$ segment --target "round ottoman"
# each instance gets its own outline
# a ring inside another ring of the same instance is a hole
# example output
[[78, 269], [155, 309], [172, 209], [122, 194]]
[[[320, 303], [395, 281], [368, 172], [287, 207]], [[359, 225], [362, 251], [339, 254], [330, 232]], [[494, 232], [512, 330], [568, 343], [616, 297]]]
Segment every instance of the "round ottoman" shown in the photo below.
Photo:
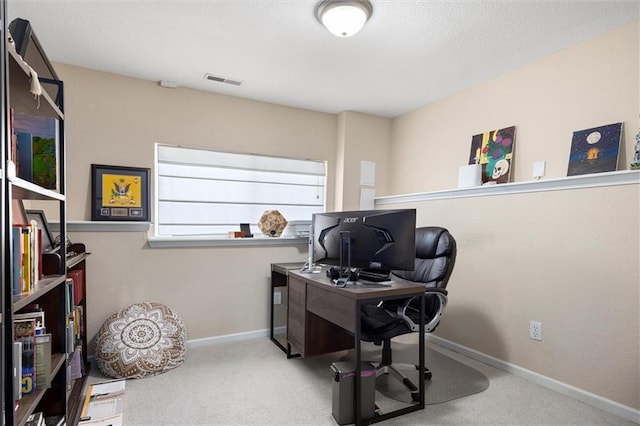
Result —
[[184, 362], [186, 355], [186, 330], [180, 315], [163, 304], [151, 302], [142, 302], [127, 306], [109, 317], [99, 330], [96, 341], [95, 355], [98, 367], [105, 375], [115, 378], [142, 378], [159, 374], [177, 367]]

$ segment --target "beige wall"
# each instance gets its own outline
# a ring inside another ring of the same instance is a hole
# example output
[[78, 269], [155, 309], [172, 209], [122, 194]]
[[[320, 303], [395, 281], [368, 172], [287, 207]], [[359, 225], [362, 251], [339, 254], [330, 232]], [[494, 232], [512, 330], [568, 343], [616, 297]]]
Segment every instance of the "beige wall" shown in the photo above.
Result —
[[337, 122], [335, 115], [285, 107], [183, 88], [173, 89], [162, 88], [156, 83], [56, 63], [56, 69], [65, 83], [66, 136], [68, 173], [67, 191], [69, 196], [68, 216], [72, 220], [90, 220], [90, 163], [153, 167], [153, 144], [157, 142], [237, 152], [245, 152], [328, 161], [328, 200], [333, 200]]
[[[358, 210], [360, 206], [360, 188], [374, 188], [377, 195], [387, 195], [389, 145], [391, 134], [391, 119], [354, 112], [343, 112], [338, 117], [339, 122], [338, 133], [338, 156], [337, 161], [339, 173], [339, 183], [336, 190], [336, 210]], [[375, 187], [365, 186], [360, 186], [361, 161], [375, 162]]]
[[393, 123], [389, 191], [390, 195], [456, 188], [458, 168], [468, 161], [471, 137], [489, 130], [516, 125], [516, 137], [512, 181], [518, 182], [532, 180], [532, 164], [537, 161], [546, 161], [546, 178], [566, 176], [570, 146], [573, 131], [624, 121], [624, 134], [618, 169], [625, 169], [633, 156], [634, 135], [638, 132], [639, 54], [638, 20], [599, 37], [580, 44], [397, 118]]
[[[90, 220], [90, 167], [91, 163], [136, 166], [153, 168], [154, 143], [159, 142], [224, 150], [328, 160], [328, 204], [332, 209], [336, 148], [337, 119], [335, 115], [290, 108], [186, 89], [163, 89], [155, 83], [56, 63], [56, 69], [65, 83], [68, 220]], [[88, 335], [93, 337], [104, 320], [125, 305], [143, 300], [163, 302], [173, 307], [183, 315], [191, 339], [266, 329], [268, 325], [268, 278], [270, 262], [303, 261], [307, 259], [307, 246], [241, 248], [179, 248], [149, 249], [146, 232], [89, 232], [69, 234], [72, 241], [85, 243], [92, 255], [88, 261]]]
[[[450, 302], [437, 335], [454, 342], [634, 408], [640, 409], [640, 292], [640, 187], [631, 185], [396, 204], [384, 207], [417, 207], [419, 225], [441, 225], [449, 228], [459, 242], [459, 256], [450, 284]], [[638, 132], [639, 92], [639, 22], [635, 22], [396, 119], [393, 123], [392, 160], [389, 170], [391, 193], [399, 194], [456, 188], [458, 167], [468, 158], [471, 135], [499, 127], [517, 125], [514, 181], [530, 181], [533, 161], [547, 160], [547, 177], [565, 177], [572, 131], [622, 121], [625, 129], [619, 168], [625, 170], [632, 157], [634, 135]], [[528, 339], [529, 319], [543, 322], [543, 342]]]

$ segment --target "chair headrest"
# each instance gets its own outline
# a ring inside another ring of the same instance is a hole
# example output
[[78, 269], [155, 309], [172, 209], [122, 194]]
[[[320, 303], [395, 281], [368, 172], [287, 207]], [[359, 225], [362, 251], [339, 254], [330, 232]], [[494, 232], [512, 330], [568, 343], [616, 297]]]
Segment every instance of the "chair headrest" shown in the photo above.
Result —
[[455, 242], [446, 228], [438, 227], [423, 227], [416, 229], [416, 258], [423, 259], [431, 259], [447, 255], [451, 253], [455, 246]]
[[424, 227], [416, 229], [416, 245], [415, 266], [413, 271], [393, 271], [394, 274], [400, 277], [411, 281], [424, 283], [429, 287], [445, 288], [452, 272], [457, 254], [457, 250], [456, 241], [446, 228], [432, 226], [434, 227]]

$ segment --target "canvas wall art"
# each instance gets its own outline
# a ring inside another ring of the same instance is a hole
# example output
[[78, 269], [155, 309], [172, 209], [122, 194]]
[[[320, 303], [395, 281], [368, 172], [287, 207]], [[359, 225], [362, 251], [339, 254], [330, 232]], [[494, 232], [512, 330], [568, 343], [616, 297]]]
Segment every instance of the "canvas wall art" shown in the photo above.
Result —
[[17, 165], [19, 177], [34, 183], [44, 188], [56, 190], [58, 185], [57, 178], [58, 154], [58, 121], [49, 117], [29, 116], [16, 113], [14, 116], [13, 131], [17, 136], [18, 165]]
[[622, 123], [616, 123], [577, 131], [573, 133], [567, 176], [614, 171], [617, 170], [617, 166], [620, 142], [622, 133]]
[[482, 167], [482, 183], [492, 182], [499, 183], [506, 183], [510, 181], [510, 177], [512, 166], [513, 152], [515, 141], [515, 125], [507, 128], [497, 129], [473, 136], [468, 164], [480, 164]]

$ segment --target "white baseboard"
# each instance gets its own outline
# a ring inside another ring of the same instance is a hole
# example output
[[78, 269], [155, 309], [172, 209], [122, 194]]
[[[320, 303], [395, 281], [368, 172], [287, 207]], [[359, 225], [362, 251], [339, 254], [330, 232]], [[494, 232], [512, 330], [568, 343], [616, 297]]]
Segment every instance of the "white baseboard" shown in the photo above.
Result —
[[606, 411], [636, 423], [640, 424], [640, 410], [635, 409], [576, 387], [545, 376], [472, 349], [431, 334], [425, 336], [426, 340], [484, 363], [547, 388], [551, 389], [559, 393], [570, 397], [584, 403]]
[[225, 335], [197, 339], [187, 340], [187, 347], [190, 348], [210, 345], [215, 344], [239, 341], [247, 340], [264, 337], [269, 337], [269, 329], [265, 329], [261, 330], [258, 330], [247, 332]]
[[[249, 340], [257, 338], [269, 337], [269, 332], [268, 328], [263, 330], [257, 330], [253, 331], [219, 336], [208, 337], [204, 338], [187, 340], [187, 349], [192, 348], [217, 344], [231, 342]], [[87, 357], [90, 362], [95, 363], [95, 353]]]

